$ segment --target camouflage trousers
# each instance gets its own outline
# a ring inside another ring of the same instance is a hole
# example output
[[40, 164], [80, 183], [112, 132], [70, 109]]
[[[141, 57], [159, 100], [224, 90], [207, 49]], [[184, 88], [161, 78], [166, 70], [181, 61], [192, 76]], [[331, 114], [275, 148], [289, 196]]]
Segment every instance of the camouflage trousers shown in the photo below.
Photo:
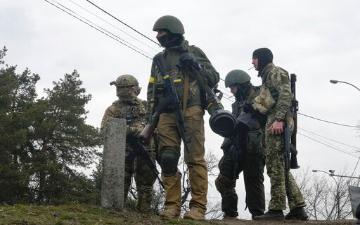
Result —
[[239, 173], [243, 172], [246, 195], [245, 201], [250, 212], [253, 216], [262, 215], [265, 209], [264, 178], [264, 156], [262, 153], [254, 154], [248, 153], [242, 156], [241, 159], [234, 159], [233, 155], [229, 151], [224, 151], [224, 155], [219, 162], [219, 167], [220, 173], [215, 182], [216, 188], [220, 192], [222, 199], [222, 210], [226, 216], [234, 217], [238, 215], [237, 211], [238, 197], [235, 188]]
[[[149, 212], [151, 209], [151, 205], [153, 193], [153, 185], [156, 179], [154, 173], [143, 155], [135, 155], [134, 150], [130, 148], [126, 148], [125, 170], [124, 195], [126, 201], [131, 183], [133, 175], [135, 180], [137, 191], [137, 209], [142, 212]], [[147, 149], [149, 155], [154, 162], [155, 158], [155, 153], [154, 149]]]
[[266, 128], [265, 137], [265, 144], [266, 148], [265, 153], [266, 159], [265, 161], [266, 165], [267, 173], [270, 178], [271, 188], [271, 199], [269, 203], [269, 210], [286, 210], [286, 198], [287, 196], [289, 207], [290, 209], [305, 206], [304, 200], [302, 194], [291, 173], [288, 170], [288, 185], [285, 181], [284, 160], [283, 152], [284, 144], [283, 135], [278, 135], [270, 134]]

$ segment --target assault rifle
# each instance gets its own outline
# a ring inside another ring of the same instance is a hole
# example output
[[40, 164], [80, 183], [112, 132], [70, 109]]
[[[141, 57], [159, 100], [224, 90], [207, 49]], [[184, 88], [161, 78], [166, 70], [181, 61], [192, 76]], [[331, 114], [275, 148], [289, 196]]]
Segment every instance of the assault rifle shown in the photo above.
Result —
[[297, 158], [297, 150], [296, 145], [297, 125], [297, 118], [298, 106], [298, 102], [296, 98], [296, 76], [295, 74], [291, 74], [290, 77], [291, 87], [291, 91], [293, 95], [292, 102], [290, 109], [291, 113], [293, 117], [294, 122], [294, 126], [293, 130], [291, 134], [291, 141], [290, 150], [291, 154], [290, 163], [290, 168], [293, 169], [297, 169], [301, 166], [298, 165]]
[[297, 160], [296, 140], [297, 126], [297, 120], [298, 102], [296, 99], [296, 75], [291, 73], [290, 78], [290, 83], [292, 95], [292, 99], [290, 109], [290, 114], [292, 115], [294, 122], [294, 127], [292, 133], [290, 130], [289, 125], [285, 119], [284, 133], [283, 138], [284, 136], [284, 160], [285, 184], [286, 188], [287, 196], [291, 196], [289, 184], [289, 173], [290, 169], [298, 169], [299, 167]]
[[164, 186], [164, 185], [159, 176], [159, 172], [157, 169], [155, 162], [150, 158], [149, 154], [146, 150], [144, 146], [139, 138], [129, 137], [127, 139], [127, 144], [128, 142], [133, 149], [134, 149], [136, 157], [137, 156], [142, 156], [145, 160], [148, 165], [158, 180], [163, 189], [165, 189]]
[[150, 123], [146, 125], [144, 129], [140, 135], [145, 141], [149, 141], [157, 125], [158, 119], [159, 121], [159, 116], [164, 108], [167, 106], [171, 106], [175, 113], [176, 119], [177, 128], [181, 138], [183, 140], [185, 149], [187, 151], [189, 151], [188, 145], [185, 136], [184, 120], [182, 112], [181, 112], [179, 96], [178, 95], [171, 79], [170, 75], [166, 74], [166, 70], [165, 66], [164, 57], [161, 53], [154, 58], [154, 61], [159, 70], [164, 82], [164, 95], [166, 98], [161, 102], [159, 104], [157, 108], [151, 118]]
[[299, 167], [297, 160], [296, 140], [297, 126], [297, 120], [298, 102], [296, 99], [296, 91], [295, 87], [296, 81], [296, 76], [295, 74], [291, 74], [290, 80], [291, 86], [291, 91], [293, 96], [290, 108], [290, 114], [292, 115], [294, 122], [294, 127], [292, 133], [290, 130], [288, 125], [285, 120], [284, 135], [284, 152], [285, 170], [289, 171], [291, 169], [298, 169]]

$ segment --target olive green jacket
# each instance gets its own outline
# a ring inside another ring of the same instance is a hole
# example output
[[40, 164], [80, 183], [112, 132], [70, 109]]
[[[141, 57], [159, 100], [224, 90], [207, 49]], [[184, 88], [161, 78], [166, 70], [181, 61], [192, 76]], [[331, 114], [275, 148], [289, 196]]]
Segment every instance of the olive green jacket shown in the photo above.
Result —
[[[166, 72], [170, 76], [173, 84], [179, 97], [180, 104], [183, 103], [184, 82], [185, 74], [189, 74], [189, 93], [186, 105], [188, 107], [198, 105], [204, 105], [202, 94], [199, 85], [195, 77], [195, 71], [184, 70], [178, 67], [180, 57], [182, 53], [189, 52], [193, 54], [201, 65], [202, 70], [198, 72], [200, 76], [204, 77], [207, 84], [210, 88], [214, 87], [219, 81], [219, 74], [212, 65], [203, 51], [199, 48], [195, 46], [190, 46], [187, 41], [183, 41], [181, 45], [165, 49], [163, 52], [158, 53], [156, 57], [161, 53], [164, 57]], [[148, 116], [154, 113], [156, 107], [162, 98], [166, 97], [164, 91], [163, 92], [164, 84], [163, 79], [160, 73], [159, 69], [154, 60], [153, 61], [147, 92], [148, 105], [147, 110]]]

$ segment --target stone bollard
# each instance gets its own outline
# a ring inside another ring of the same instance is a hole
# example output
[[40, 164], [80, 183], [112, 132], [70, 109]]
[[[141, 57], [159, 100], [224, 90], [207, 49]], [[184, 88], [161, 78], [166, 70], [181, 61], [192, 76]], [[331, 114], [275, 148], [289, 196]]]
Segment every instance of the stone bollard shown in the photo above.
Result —
[[119, 210], [123, 209], [124, 205], [124, 188], [125, 166], [125, 158], [126, 136], [126, 119], [110, 118], [104, 128], [104, 139], [103, 162], [103, 169], [101, 189], [101, 206], [107, 208], [114, 208]]

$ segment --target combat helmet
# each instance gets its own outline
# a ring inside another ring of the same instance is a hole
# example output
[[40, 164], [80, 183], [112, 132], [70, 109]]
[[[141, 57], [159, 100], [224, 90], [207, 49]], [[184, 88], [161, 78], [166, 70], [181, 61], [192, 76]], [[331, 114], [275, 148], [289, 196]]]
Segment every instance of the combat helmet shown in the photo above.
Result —
[[123, 75], [121, 75], [114, 81], [110, 82], [110, 85], [115, 85], [117, 87], [134, 87], [134, 86], [138, 87], [139, 85], [138, 81], [134, 76], [127, 74]]
[[180, 20], [177, 18], [173, 16], [169, 15], [165, 15], [165, 16], [160, 17], [155, 23], [153, 27], [153, 31], [163, 30], [167, 30], [172, 33], [175, 34], [179, 34], [183, 35], [185, 33], [184, 31], [184, 27]]
[[245, 71], [241, 70], [232, 70], [226, 75], [225, 80], [225, 87], [229, 87], [234, 85], [241, 84], [248, 82], [252, 79], [250, 77]]

